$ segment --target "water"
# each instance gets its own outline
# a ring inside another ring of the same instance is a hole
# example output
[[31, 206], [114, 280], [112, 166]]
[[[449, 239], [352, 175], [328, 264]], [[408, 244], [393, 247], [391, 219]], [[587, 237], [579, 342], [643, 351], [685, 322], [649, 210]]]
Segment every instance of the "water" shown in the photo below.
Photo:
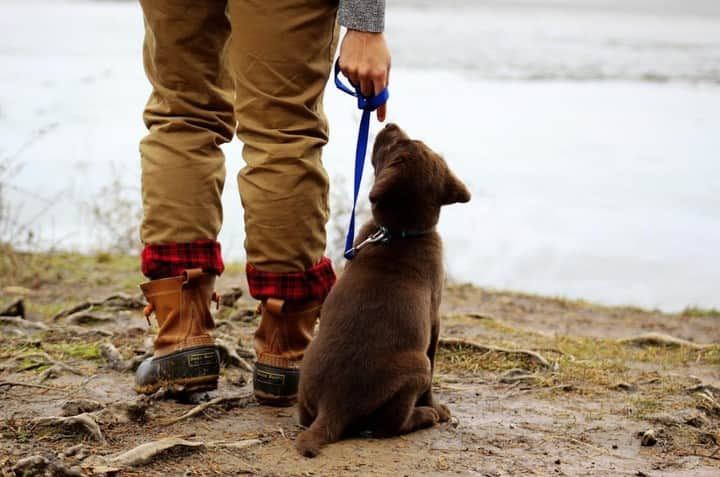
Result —
[[[393, 1], [388, 12], [388, 36], [394, 53], [389, 117], [442, 153], [474, 192], [472, 203], [446, 208], [439, 228], [445, 239], [448, 274], [454, 279], [486, 286], [584, 298], [610, 304], [630, 304], [676, 310], [687, 306], [720, 307], [720, 160], [720, 5], [713, 1], [614, 0], [485, 2], [475, 1], [431, 2]], [[96, 247], [105, 237], [89, 213], [102, 188], [116, 179], [127, 186], [127, 197], [138, 197], [139, 160], [136, 145], [142, 134], [141, 108], [149, 92], [140, 61], [142, 18], [137, 3], [37, 2], [4, 1], [0, 11], [0, 157], [12, 156], [21, 169], [9, 176], [11, 188], [4, 191], [16, 209], [18, 224], [29, 224], [38, 244], [83, 249]], [[325, 100], [333, 131], [324, 160], [337, 189], [349, 188], [358, 115], [348, 97], [330, 89]], [[227, 259], [243, 259], [242, 213], [232, 175], [242, 166], [238, 142], [226, 147], [229, 175], [224, 196], [226, 222], [221, 235]]]

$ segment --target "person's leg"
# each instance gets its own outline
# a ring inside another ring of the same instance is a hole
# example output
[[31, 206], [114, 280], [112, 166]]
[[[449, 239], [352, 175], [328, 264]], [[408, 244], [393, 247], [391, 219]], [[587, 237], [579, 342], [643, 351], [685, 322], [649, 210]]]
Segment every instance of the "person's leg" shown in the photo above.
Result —
[[230, 58], [236, 86], [235, 110], [238, 123], [238, 135], [244, 144], [243, 154], [246, 165], [239, 173], [238, 184], [245, 212], [247, 271], [251, 296], [261, 300], [262, 317], [256, 336], [257, 361], [254, 382], [256, 397], [267, 403], [291, 403], [295, 397], [299, 361], [311, 337], [321, 304], [335, 280], [331, 262], [324, 256], [326, 241], [325, 226], [328, 219], [328, 178], [321, 161], [321, 150], [328, 140], [328, 129], [322, 106], [322, 95], [330, 73], [337, 42], [336, 2], [328, 0], [280, 0], [269, 2], [257, 0], [230, 1], [229, 10], [232, 27]]
[[233, 138], [235, 129], [233, 106], [233, 84], [226, 65], [226, 51], [230, 30], [225, 1], [161, 0], [141, 0], [145, 22], [144, 62], [146, 73], [153, 89], [144, 112], [144, 120], [149, 132], [140, 144], [144, 216], [141, 228], [141, 238], [145, 246], [142, 255], [142, 271], [151, 281], [140, 286], [149, 302], [148, 314], [154, 310], [159, 326], [154, 357], [141, 364], [136, 375], [136, 391], [153, 392], [161, 386], [209, 389], [217, 385], [218, 357], [210, 331], [214, 326], [209, 310], [215, 277], [224, 270], [219, 246], [216, 240], [222, 221], [221, 196], [225, 175], [224, 158], [219, 146]]

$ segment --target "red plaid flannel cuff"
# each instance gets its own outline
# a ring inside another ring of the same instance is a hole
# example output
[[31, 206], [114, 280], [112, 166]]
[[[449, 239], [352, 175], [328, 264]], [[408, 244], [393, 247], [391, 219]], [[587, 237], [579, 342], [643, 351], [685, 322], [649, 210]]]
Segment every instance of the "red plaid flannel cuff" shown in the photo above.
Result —
[[325, 299], [336, 279], [330, 258], [325, 257], [317, 264], [303, 272], [277, 273], [260, 271], [248, 264], [246, 268], [250, 294], [256, 299], [276, 298], [291, 301], [300, 301], [314, 299]]
[[213, 240], [199, 240], [187, 243], [153, 244], [146, 245], [142, 252], [141, 258], [142, 264], [142, 271], [145, 276], [152, 280], [171, 277], [181, 275], [185, 269], [200, 268], [209, 273], [219, 275], [225, 270], [221, 254], [221, 247], [219, 243]]

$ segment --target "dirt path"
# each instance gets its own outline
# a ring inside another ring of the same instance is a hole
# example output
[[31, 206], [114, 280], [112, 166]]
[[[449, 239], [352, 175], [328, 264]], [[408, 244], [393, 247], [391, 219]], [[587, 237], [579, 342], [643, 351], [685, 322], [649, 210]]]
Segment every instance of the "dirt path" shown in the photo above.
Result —
[[[217, 311], [218, 335], [229, 354], [218, 391], [193, 403], [140, 398], [131, 391], [133, 371], [121, 369], [137, 361], [149, 348], [151, 336], [133, 288], [140, 278], [133, 258], [57, 256], [21, 258], [24, 271], [1, 275], [0, 311], [21, 298], [26, 317], [0, 318], [0, 475], [210, 475], [317, 476], [360, 475], [386, 476], [447, 475], [515, 476], [520, 475], [584, 475], [613, 476], [720, 475], [720, 345], [720, 313], [692, 309], [680, 316], [629, 308], [607, 308], [579, 302], [478, 289], [464, 284], [447, 286], [443, 305], [445, 345], [440, 353], [434, 385], [439, 398], [448, 404], [454, 415], [452, 422], [392, 440], [357, 436], [327, 447], [317, 459], [299, 458], [292, 445], [299, 431], [294, 410], [260, 407], [250, 398], [249, 371], [254, 304], [243, 296]], [[179, 438], [176, 446], [136, 466], [128, 466], [121, 454], [139, 445], [169, 437]], [[217, 286], [228, 297], [235, 286], [245, 291], [241, 267], [230, 267]], [[63, 317], [56, 314], [89, 299], [99, 303]], [[47, 416], [76, 415], [67, 422], [48, 422]], [[197, 405], [208, 406], [199, 414], [177, 420]], [[117, 291], [129, 294], [99, 304]], [[685, 341], [669, 342], [668, 335]]]

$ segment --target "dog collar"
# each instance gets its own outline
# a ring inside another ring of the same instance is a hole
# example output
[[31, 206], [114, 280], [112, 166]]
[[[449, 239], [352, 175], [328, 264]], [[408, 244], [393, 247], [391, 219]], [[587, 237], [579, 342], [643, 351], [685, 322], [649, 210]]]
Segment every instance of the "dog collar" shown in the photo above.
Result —
[[376, 243], [387, 244], [394, 238], [401, 238], [399, 239], [419, 237], [428, 234], [434, 230], [434, 227], [426, 230], [394, 230], [382, 225], [378, 225], [378, 230], [369, 236], [363, 241], [357, 245], [346, 251], [346, 256], [350, 255], [352, 257], [361, 249], [370, 244]]

